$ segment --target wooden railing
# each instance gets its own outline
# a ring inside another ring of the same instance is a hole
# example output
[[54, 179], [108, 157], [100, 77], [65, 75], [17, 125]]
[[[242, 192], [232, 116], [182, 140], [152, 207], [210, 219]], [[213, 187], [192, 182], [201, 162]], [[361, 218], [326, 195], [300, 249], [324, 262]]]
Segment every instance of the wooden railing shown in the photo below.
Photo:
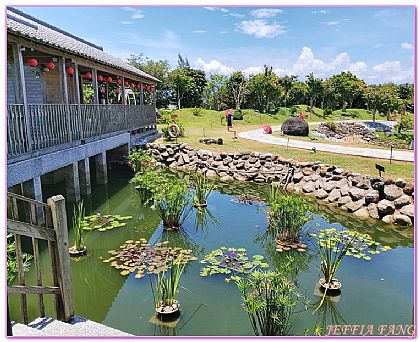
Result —
[[86, 139], [100, 138], [104, 134], [134, 130], [141, 128], [154, 126], [156, 122], [155, 109], [154, 105], [130, 105], [108, 104], [104, 105], [86, 104], [28, 104], [26, 108], [22, 105], [8, 105], [8, 157], [18, 156], [27, 153]]
[[[8, 217], [7, 222], [7, 234], [13, 234], [15, 245], [15, 252], [17, 264], [17, 284], [8, 284], [8, 294], [19, 294], [22, 319], [25, 324], [29, 323], [27, 295], [38, 295], [38, 308], [40, 317], [45, 317], [44, 295], [53, 295], [57, 319], [68, 322], [74, 315], [71, 280], [70, 275], [70, 263], [66, 211], [64, 197], [60, 195], [49, 198], [47, 204], [12, 193], [8, 193], [7, 198]], [[35, 272], [35, 284], [28, 285], [25, 280], [25, 274], [24, 255], [22, 247], [22, 236], [29, 237], [32, 244], [33, 258], [30, 262]], [[51, 262], [52, 284], [47, 285], [43, 284], [43, 274], [40, 267], [39, 240], [46, 240], [48, 244], [49, 257]]]

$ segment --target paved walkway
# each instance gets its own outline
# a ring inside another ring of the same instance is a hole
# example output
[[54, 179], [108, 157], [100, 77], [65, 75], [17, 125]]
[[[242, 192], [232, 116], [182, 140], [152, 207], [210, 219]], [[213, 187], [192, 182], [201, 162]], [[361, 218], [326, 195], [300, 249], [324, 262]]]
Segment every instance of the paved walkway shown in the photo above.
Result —
[[[390, 159], [390, 149], [368, 148], [356, 147], [334, 144], [320, 143], [298, 140], [290, 138], [289, 143], [287, 138], [278, 137], [264, 133], [262, 128], [254, 130], [238, 133], [238, 136], [242, 138], [270, 144], [286, 146], [293, 148], [297, 148], [311, 150], [315, 147], [316, 151], [320, 151], [341, 154], [360, 156], [381, 159]], [[392, 153], [392, 160], [407, 161], [414, 162], [414, 151], [406, 151], [394, 150]], [[273, 126], [272, 128], [273, 132], [280, 131], [282, 126]], [[316, 123], [310, 123], [310, 125], [319, 124], [318, 122]], [[353, 122], [357, 122], [355, 119]]]

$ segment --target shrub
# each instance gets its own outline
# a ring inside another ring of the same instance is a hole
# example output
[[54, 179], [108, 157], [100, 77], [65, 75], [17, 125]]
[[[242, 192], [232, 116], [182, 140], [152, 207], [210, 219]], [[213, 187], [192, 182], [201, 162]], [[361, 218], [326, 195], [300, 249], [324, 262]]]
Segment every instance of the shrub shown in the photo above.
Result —
[[128, 157], [129, 165], [133, 170], [135, 172], [140, 172], [144, 171], [145, 168], [150, 168], [153, 164], [153, 159], [151, 156], [147, 155], [145, 151], [140, 149], [130, 151]]
[[290, 114], [294, 116], [295, 115], [300, 111], [300, 108], [297, 106], [292, 106], [290, 109]]
[[324, 110], [323, 115], [324, 117], [329, 116], [331, 116], [333, 114], [333, 110], [331, 108], [327, 108], [325, 109]]
[[288, 334], [291, 324], [292, 309], [296, 306], [301, 295], [296, 291], [294, 285], [291, 283], [279, 272], [268, 271], [267, 272], [256, 271], [245, 277], [236, 279], [237, 285], [242, 295], [243, 307], [247, 313], [251, 322], [252, 327], [256, 336], [284, 336]]
[[192, 114], [195, 116], [197, 116], [201, 115], [202, 109], [199, 107], [194, 107], [192, 111]]
[[244, 115], [243, 114], [241, 110], [239, 109], [238, 109], [234, 111], [233, 119], [236, 120], [243, 120]]

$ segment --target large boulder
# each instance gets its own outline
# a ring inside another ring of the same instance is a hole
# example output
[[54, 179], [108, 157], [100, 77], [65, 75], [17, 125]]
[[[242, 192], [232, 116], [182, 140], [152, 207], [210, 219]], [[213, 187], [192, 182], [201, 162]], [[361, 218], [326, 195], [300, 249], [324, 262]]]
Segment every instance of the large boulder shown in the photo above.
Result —
[[287, 135], [298, 136], [308, 136], [309, 132], [309, 127], [307, 123], [303, 120], [301, 118], [295, 117], [291, 117], [293, 118], [289, 118], [282, 124], [281, 129], [282, 132]]

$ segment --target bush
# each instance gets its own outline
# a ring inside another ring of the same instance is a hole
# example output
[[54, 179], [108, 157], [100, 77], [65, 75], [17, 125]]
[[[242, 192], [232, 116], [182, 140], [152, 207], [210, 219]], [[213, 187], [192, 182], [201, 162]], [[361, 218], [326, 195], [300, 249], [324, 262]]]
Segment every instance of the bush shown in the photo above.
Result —
[[244, 115], [243, 114], [241, 110], [239, 109], [234, 111], [233, 119], [236, 120], [243, 120]]
[[333, 114], [333, 110], [331, 108], [327, 108], [325, 109], [324, 110], [323, 115], [324, 117], [329, 116], [331, 116]]
[[151, 156], [147, 155], [145, 151], [140, 149], [130, 151], [128, 157], [129, 165], [133, 170], [135, 173], [144, 171], [145, 168], [151, 167], [153, 162], [153, 158]]
[[192, 111], [192, 113], [194, 116], [198, 116], [201, 115], [202, 111], [203, 110], [199, 107], [194, 107]]
[[295, 115], [300, 111], [300, 108], [297, 106], [292, 106], [290, 109], [290, 114], [294, 116]]

